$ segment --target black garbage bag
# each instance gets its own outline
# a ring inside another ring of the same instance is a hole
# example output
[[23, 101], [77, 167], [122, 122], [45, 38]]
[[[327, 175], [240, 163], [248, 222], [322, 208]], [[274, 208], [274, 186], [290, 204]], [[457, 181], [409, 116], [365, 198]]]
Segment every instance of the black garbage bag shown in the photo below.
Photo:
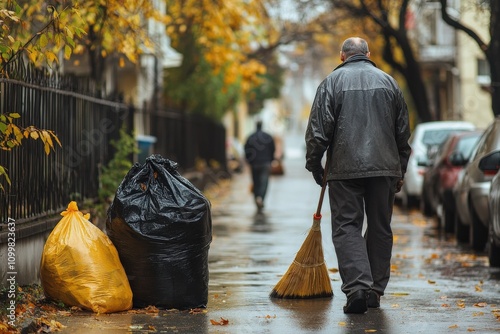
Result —
[[108, 211], [106, 223], [107, 234], [115, 246], [128, 278], [132, 290], [134, 307], [145, 307], [151, 305], [164, 308], [184, 309], [206, 307], [208, 296], [208, 252], [212, 238], [212, 228], [210, 203], [201, 192], [177, 171], [177, 163], [157, 155], [149, 156], [143, 165], [136, 163], [124, 178]]

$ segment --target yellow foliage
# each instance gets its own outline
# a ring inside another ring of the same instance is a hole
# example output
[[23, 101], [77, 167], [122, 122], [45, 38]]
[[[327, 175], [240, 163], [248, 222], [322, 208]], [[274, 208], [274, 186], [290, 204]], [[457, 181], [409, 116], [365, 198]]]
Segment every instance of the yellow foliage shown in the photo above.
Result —
[[258, 81], [258, 75], [265, 73], [265, 66], [256, 60], [250, 60], [248, 54], [259, 44], [267, 44], [272, 33], [272, 29], [259, 29], [259, 27], [265, 25], [268, 19], [265, 10], [261, 1], [249, 1], [243, 0], [223, 1], [201, 0], [167, 0], [167, 7], [168, 11], [166, 21], [168, 25], [167, 30], [172, 40], [172, 44], [175, 48], [185, 39], [188, 34], [194, 36], [197, 44], [202, 50], [202, 55], [213, 69], [214, 74], [224, 73], [224, 84], [223, 91], [236, 82], [240, 82], [243, 93], [249, 91]]
[[57, 8], [53, 6], [48, 6], [43, 2], [33, 0], [26, 2], [21, 6], [15, 1], [10, 1], [4, 6], [8, 8], [0, 9], [0, 22], [3, 22], [0, 32], [0, 45], [3, 51], [0, 57], [0, 72], [4, 72], [5, 65], [16, 59], [22, 54], [26, 54], [30, 62], [37, 66], [43, 65], [45, 63], [50, 66], [58, 60], [57, 54], [64, 48], [64, 54], [68, 59], [75, 44], [73, 39], [75, 34], [79, 36], [83, 33], [75, 27], [68, 14], [72, 10], [72, 6], [62, 5]]
[[[14, 124], [14, 120], [20, 118], [19, 113], [10, 113], [8, 114], [0, 114], [0, 150], [9, 151], [21, 145], [24, 139], [41, 140], [44, 148], [44, 152], [48, 155], [54, 148], [54, 140], [59, 146], [63, 146], [55, 133], [51, 130], [39, 129], [33, 126], [29, 126], [25, 128], [20, 127]], [[6, 169], [0, 165], [0, 177], [4, 177], [9, 185], [10, 181]], [[0, 190], [4, 190], [1, 184], [0, 185]]]

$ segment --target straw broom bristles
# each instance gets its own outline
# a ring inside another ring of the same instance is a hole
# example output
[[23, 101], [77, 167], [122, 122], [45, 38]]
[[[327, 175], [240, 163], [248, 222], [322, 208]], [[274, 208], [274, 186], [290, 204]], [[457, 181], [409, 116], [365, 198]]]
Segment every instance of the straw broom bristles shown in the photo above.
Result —
[[276, 298], [301, 299], [309, 298], [332, 297], [333, 293], [327, 268], [324, 259], [322, 244], [322, 236], [320, 226], [321, 215], [315, 214], [313, 218], [313, 224], [304, 242], [296, 255], [295, 259], [279, 282], [278, 282], [269, 296]]

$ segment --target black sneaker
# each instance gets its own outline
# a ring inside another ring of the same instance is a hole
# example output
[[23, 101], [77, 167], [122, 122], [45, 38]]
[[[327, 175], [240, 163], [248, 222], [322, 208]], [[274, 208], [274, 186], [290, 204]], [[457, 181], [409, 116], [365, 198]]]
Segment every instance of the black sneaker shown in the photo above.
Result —
[[367, 306], [370, 308], [379, 308], [380, 306], [380, 295], [376, 292], [374, 290], [370, 290], [368, 297]]
[[361, 314], [366, 312], [367, 310], [367, 292], [364, 290], [357, 290], [357, 291], [353, 293], [349, 296], [346, 304], [343, 308], [344, 313], [352, 313]]

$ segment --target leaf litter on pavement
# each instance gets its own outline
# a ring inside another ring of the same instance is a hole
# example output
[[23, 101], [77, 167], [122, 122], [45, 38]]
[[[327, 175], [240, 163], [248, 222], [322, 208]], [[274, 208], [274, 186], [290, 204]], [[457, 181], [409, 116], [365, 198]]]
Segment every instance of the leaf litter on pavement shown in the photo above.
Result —
[[[39, 285], [35, 284], [22, 287], [17, 287], [16, 302], [16, 319], [14, 325], [9, 324], [9, 319], [6, 312], [9, 299], [0, 292], [0, 329], [0, 333], [5, 334], [16, 334], [21, 332], [19, 327], [23, 326], [23, 333], [48, 333], [60, 331], [66, 327], [55, 318], [69, 317], [85, 311], [78, 307], [72, 307], [53, 301], [47, 300], [44, 295], [43, 288]], [[152, 317], [156, 317], [160, 315], [160, 310], [154, 306], [147, 306], [146, 308], [134, 309], [117, 313], [125, 314], [146, 314]], [[229, 324], [229, 320], [222, 317], [218, 320], [209, 320], [214, 325], [224, 326]], [[207, 313], [207, 310], [203, 308], [195, 308], [185, 311], [193, 315]], [[144, 328], [141, 325], [141, 330], [146, 330], [149, 332], [155, 332], [158, 330], [154, 326], [149, 325]], [[174, 309], [169, 310], [162, 310], [162, 312], [184, 312]], [[267, 316], [270, 320], [273, 317]]]

